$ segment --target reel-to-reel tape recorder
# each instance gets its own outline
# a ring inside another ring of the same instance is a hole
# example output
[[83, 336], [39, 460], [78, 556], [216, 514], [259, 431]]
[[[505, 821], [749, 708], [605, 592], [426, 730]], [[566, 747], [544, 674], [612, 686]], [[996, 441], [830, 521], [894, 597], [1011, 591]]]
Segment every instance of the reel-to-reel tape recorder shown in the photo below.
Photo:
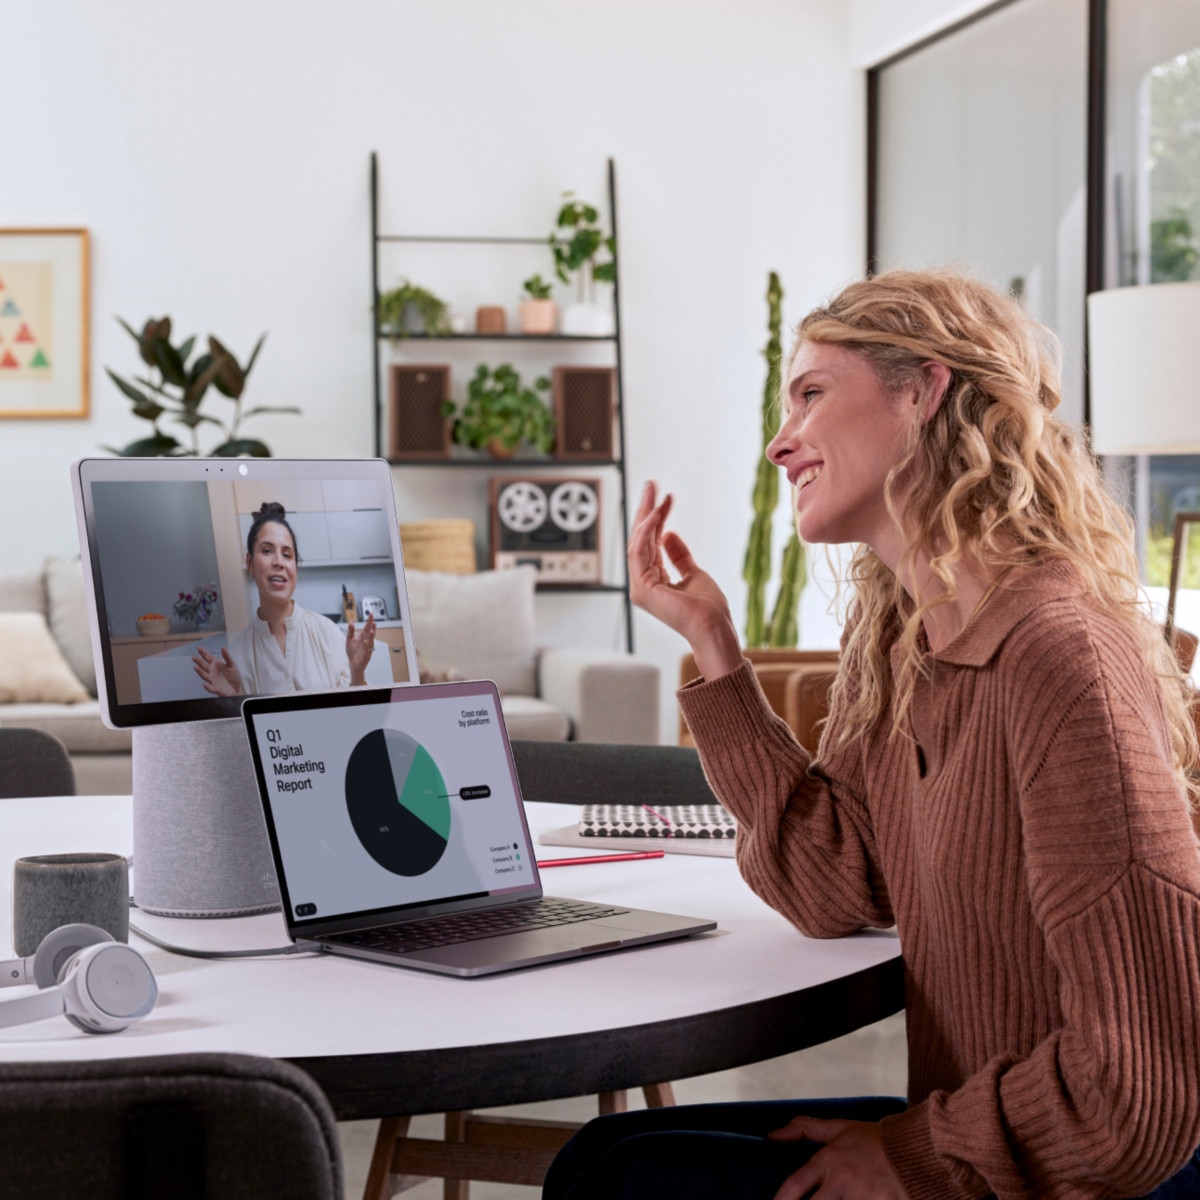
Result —
[[597, 478], [535, 478], [496, 477], [491, 480], [491, 566], [499, 570], [527, 564], [537, 567], [539, 584], [599, 583], [601, 578], [599, 544], [601, 481]]

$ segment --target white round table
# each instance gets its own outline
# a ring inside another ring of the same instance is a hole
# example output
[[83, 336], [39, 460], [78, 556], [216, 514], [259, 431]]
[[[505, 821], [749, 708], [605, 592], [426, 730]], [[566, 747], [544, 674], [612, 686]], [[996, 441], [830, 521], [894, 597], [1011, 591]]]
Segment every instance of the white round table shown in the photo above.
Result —
[[[903, 967], [898, 940], [892, 932], [869, 931], [844, 939], [807, 940], [751, 893], [730, 858], [669, 855], [664, 858], [555, 868], [541, 876], [548, 893], [717, 919], [718, 931], [686, 939], [480, 978], [452, 978], [331, 955], [213, 961], [176, 956], [131, 937], [157, 973], [161, 999], [151, 1015], [121, 1034], [90, 1037], [60, 1018], [0, 1031], [0, 1061], [76, 1060], [209, 1051], [248, 1053], [288, 1059], [310, 1073], [326, 1093], [339, 1120], [470, 1109], [623, 1089], [720, 1070], [805, 1048], [888, 1016], [903, 1007]], [[129, 797], [65, 797], [2, 801], [4, 863], [29, 854], [132, 849]], [[160, 918], [134, 911], [133, 922], [172, 942], [206, 950], [285, 945], [281, 915], [207, 921]], [[570, 805], [529, 804], [532, 832], [566, 825], [579, 811]], [[11, 890], [5, 887], [0, 905], [0, 927], [11, 930]], [[578, 856], [574, 848], [540, 847], [540, 859]]]

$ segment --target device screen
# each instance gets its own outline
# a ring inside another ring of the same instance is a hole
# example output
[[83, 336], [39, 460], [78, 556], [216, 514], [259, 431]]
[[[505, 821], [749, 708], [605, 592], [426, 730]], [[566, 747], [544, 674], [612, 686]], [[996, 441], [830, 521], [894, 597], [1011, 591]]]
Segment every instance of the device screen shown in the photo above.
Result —
[[[155, 460], [150, 464], [85, 459], [78, 482], [109, 719], [117, 726], [235, 716], [245, 695], [317, 690], [351, 685], [346, 634], [374, 617], [376, 635], [364, 682], [381, 686], [415, 679], [392, 492], [385, 464], [274, 460], [222, 467], [217, 460]], [[291, 604], [290, 644], [277, 650], [264, 620], [263, 596], [279, 593]], [[277, 560], [249, 554], [248, 538], [254, 525], [256, 549], [278, 545]], [[283, 514], [281, 522], [253, 525], [266, 504]]]
[[537, 885], [531, 843], [516, 788], [496, 691], [486, 682], [396, 690], [390, 702], [334, 704], [287, 710], [277, 699], [246, 713], [269, 810], [269, 823], [291, 924], [508, 892]]

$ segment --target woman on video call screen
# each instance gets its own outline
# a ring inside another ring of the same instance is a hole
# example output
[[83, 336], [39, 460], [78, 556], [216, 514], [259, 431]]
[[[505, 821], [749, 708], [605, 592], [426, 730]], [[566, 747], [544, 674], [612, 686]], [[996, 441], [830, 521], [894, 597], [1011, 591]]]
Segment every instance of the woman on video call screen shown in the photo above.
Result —
[[282, 504], [268, 501], [254, 515], [247, 540], [246, 568], [258, 591], [258, 608], [245, 628], [229, 635], [228, 644], [216, 656], [201, 646], [191, 660], [206, 692], [223, 696], [317, 690], [362, 685], [374, 648], [377, 624], [371, 614], [359, 629], [351, 622], [343, 635], [329, 618], [303, 608], [294, 598], [299, 560], [297, 541]]

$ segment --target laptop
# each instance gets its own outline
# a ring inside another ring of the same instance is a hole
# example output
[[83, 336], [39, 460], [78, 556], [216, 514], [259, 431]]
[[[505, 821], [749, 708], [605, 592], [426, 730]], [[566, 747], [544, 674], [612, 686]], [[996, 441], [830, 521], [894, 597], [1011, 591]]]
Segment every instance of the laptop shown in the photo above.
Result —
[[544, 896], [495, 683], [472, 681], [248, 698], [242, 706], [289, 936], [300, 947], [452, 975], [477, 976], [714, 930], [715, 921]]

